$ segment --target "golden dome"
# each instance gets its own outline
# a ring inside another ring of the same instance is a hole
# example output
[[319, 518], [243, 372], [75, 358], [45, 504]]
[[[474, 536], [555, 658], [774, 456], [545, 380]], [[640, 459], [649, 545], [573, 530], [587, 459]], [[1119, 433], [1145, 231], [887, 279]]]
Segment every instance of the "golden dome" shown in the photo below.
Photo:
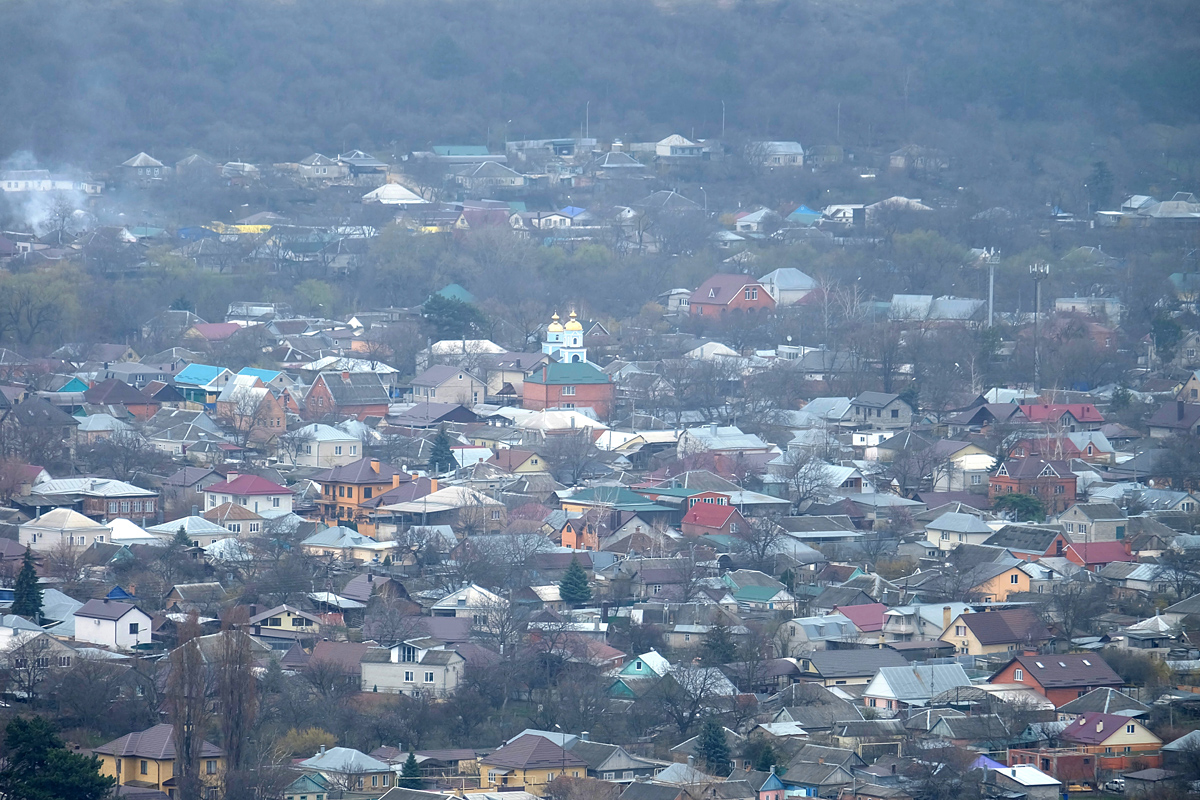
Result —
[[548, 326], [547, 331], [550, 333], [556, 333], [563, 332], [564, 328], [562, 324], [559, 323], [560, 318], [558, 314], [554, 313], [552, 317], [552, 321]]
[[576, 318], [576, 312], [571, 311], [569, 315], [569, 320], [566, 324], [564, 329], [567, 331], [583, 331], [582, 324], [578, 322]]

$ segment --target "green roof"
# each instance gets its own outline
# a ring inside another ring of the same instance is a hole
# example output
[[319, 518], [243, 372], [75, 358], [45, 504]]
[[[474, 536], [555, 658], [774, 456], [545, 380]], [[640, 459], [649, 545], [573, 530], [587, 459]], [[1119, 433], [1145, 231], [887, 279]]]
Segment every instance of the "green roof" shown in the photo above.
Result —
[[624, 487], [617, 487], [607, 486], [587, 488], [578, 491], [568, 496], [561, 496], [562, 502], [569, 503], [608, 505], [619, 510], [640, 511], [673, 511], [669, 508], [650, 502], [644, 497]]
[[535, 370], [533, 374], [525, 379], [526, 382], [538, 384], [549, 385], [609, 384], [612, 380], [596, 367], [587, 363], [556, 363], [552, 362], [545, 367], [546, 380], [543, 380], [543, 370]]
[[733, 597], [737, 600], [741, 601], [758, 602], [766, 602], [772, 599], [782, 590], [778, 587], [764, 586], [746, 586], [733, 593]]
[[458, 301], [463, 303], [470, 304], [475, 303], [476, 299], [470, 292], [460, 285], [456, 283], [452, 283], [437, 291], [435, 294], [445, 299]]
[[642, 489], [641, 491], [648, 494], [685, 498], [711, 491], [710, 489], [678, 487], [651, 487]]

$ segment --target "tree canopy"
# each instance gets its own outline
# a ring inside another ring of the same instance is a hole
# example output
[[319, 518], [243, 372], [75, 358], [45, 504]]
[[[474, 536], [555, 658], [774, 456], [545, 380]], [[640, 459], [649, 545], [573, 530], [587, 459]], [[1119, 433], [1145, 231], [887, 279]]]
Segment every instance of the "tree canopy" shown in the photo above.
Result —
[[99, 759], [76, 754], [67, 750], [47, 721], [35, 716], [29, 719], [15, 718], [6, 727], [5, 741], [8, 751], [6, 764], [0, 771], [0, 794], [9, 800], [101, 800], [114, 784], [114, 779], [99, 774]]

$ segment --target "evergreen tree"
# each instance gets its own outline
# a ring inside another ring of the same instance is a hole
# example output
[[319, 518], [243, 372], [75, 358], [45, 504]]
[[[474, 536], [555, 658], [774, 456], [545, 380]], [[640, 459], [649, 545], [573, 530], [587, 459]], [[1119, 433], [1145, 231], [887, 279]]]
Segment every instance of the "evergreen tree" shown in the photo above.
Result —
[[23, 559], [22, 567], [17, 577], [14, 590], [13, 614], [36, 621], [42, 609], [43, 599], [31, 551], [28, 547]]
[[696, 748], [697, 757], [702, 768], [710, 774], [722, 777], [729, 775], [731, 756], [723, 727], [715, 717], [709, 717], [704, 724]]
[[574, 556], [569, 567], [559, 584], [560, 594], [563, 601], [573, 606], [577, 606], [587, 602], [592, 598], [592, 591], [589, 585], [586, 572]]
[[716, 666], [731, 663], [737, 659], [737, 647], [727, 626], [717, 625], [710, 629], [703, 639], [702, 645], [703, 661], [710, 666]]
[[191, 547], [191, 541], [187, 534], [184, 526], [180, 525], [173, 538], [172, 543], [175, 547], [187, 548]]
[[430, 471], [437, 474], [450, 470], [457, 466], [457, 462], [451, 448], [451, 440], [443, 425], [439, 430], [433, 442], [433, 446], [428, 464]]
[[777, 756], [773, 746], [769, 743], [765, 743], [754, 763], [754, 770], [768, 773], [772, 767], [776, 766]]
[[407, 759], [404, 764], [399, 778], [397, 784], [402, 787], [410, 789], [419, 789], [422, 784], [422, 780], [420, 770], [414, 754], [410, 749]]
[[0, 795], [11, 800], [99, 800], [107, 795], [114, 783], [113, 779], [99, 774], [99, 759], [76, 754], [67, 750], [46, 721], [38, 717], [24, 719], [17, 717], [7, 725], [5, 740], [7, 746], [6, 763], [0, 771]]

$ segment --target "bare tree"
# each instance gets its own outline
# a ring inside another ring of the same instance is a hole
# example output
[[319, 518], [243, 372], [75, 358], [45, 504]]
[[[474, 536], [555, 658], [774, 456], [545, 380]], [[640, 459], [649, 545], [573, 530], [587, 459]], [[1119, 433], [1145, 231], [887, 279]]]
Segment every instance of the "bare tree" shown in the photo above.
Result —
[[64, 540], [55, 545], [47, 555], [45, 561], [46, 570], [48, 575], [60, 580], [64, 591], [73, 593], [78, 590], [87, 578], [89, 567], [85, 555], [87, 550], [81, 545], [73, 545]]
[[200, 762], [204, 738], [211, 717], [209, 709], [207, 676], [203, 658], [197, 638], [200, 632], [197, 616], [193, 613], [180, 629], [180, 646], [169, 655], [168, 697], [171, 711], [175, 749], [175, 776], [181, 800], [200, 800], [202, 789], [200, 774]]
[[217, 665], [217, 694], [221, 709], [220, 722], [222, 745], [226, 752], [227, 768], [235, 772], [242, 768], [249, 733], [253, 729], [258, 709], [257, 684], [254, 672], [255, 666], [250, 647], [250, 636], [240, 628], [248, 622], [248, 613], [243, 605], [227, 611], [223, 623]]
[[829, 465], [815, 454], [805, 449], [788, 449], [783, 458], [784, 463], [780, 475], [787, 489], [794, 511], [799, 512], [834, 488], [832, 471]]
[[738, 549], [750, 562], [753, 569], [770, 572], [784, 534], [783, 529], [780, 525], [778, 515], [767, 515], [752, 516], [747, 519], [747, 530], [738, 532]]
[[23, 631], [13, 637], [18, 639], [17, 643], [6, 651], [6, 670], [10, 687], [31, 703], [37, 703], [42, 688], [50, 676], [52, 665], [57, 666], [57, 656], [52, 639], [46, 634]]
[[313, 436], [308, 426], [303, 426], [280, 434], [275, 438], [279, 461], [294, 465], [298, 463], [300, 456], [305, 454], [313, 443]]

